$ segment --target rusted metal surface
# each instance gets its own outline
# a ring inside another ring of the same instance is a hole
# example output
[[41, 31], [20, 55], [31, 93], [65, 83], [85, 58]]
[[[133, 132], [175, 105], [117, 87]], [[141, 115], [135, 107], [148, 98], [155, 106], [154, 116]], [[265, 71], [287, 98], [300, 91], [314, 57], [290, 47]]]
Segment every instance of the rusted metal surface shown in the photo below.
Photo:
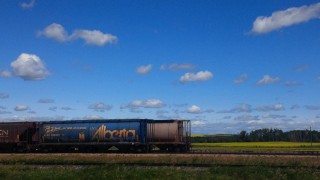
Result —
[[32, 132], [33, 126], [34, 128], [34, 123], [30, 122], [13, 122], [11, 123], [0, 123], [0, 143], [18, 143], [32, 141], [32, 137], [34, 134], [34, 132]]
[[179, 124], [178, 123], [180, 122], [170, 122], [166, 123], [160, 122], [162, 123], [154, 123], [154, 129], [153, 140], [159, 142], [179, 142], [179, 132], [178, 128]]

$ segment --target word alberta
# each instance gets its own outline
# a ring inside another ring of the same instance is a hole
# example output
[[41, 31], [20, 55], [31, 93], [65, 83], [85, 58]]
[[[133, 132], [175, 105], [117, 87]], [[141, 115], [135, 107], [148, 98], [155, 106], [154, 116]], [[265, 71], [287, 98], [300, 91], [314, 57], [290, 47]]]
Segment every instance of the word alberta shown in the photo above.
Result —
[[120, 130], [108, 130], [106, 125], [101, 125], [92, 138], [94, 139], [101, 140], [110, 140], [119, 138], [124, 139], [128, 139], [132, 140], [136, 138], [137, 139], [136, 135], [136, 131], [134, 130], [128, 130], [124, 129]]

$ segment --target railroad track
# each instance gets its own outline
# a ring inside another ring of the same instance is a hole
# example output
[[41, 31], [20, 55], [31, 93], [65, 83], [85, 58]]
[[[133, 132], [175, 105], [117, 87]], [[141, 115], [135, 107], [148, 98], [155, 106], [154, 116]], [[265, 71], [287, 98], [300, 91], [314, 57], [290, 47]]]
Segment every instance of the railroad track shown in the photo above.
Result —
[[[286, 156], [320, 156], [320, 151], [302, 151], [282, 152], [267, 152], [247, 151], [218, 151], [198, 150], [190, 150], [192, 151], [184, 152], [168, 152], [170, 153], [163, 151], [155, 151], [148, 153], [125, 152], [123, 152], [111, 151], [103, 153], [99, 152], [95, 153], [87, 153], [90, 154], [142, 154], [140, 155], [146, 154], [144, 155], [152, 154], [156, 155], [157, 154], [188, 154], [193, 155], [191, 154], [199, 155], [203, 154], [204, 155], [206, 154], [211, 155], [209, 154], [215, 155], [213, 154], [222, 155], [265, 155]], [[76, 152], [72, 151], [74, 152], [53, 152], [49, 153], [39, 152], [33, 153], [36, 154], [61, 154], [84, 153], [82, 152]], [[33, 154], [32, 152], [26, 153], [18, 152], [14, 153], [10, 152], [0, 152], [0, 154]]]
[[[32, 167], [46, 168], [59, 167], [64, 168], [68, 167], [81, 168], [97, 166], [103, 166], [107, 167], [114, 166], [135, 167], [151, 167], [155, 168], [168, 167], [173, 168], [171, 167], [182, 168], [201, 168], [222, 167], [255, 167], [276, 168], [297, 168], [297, 167], [301, 168], [316, 169], [320, 169], [320, 166], [296, 165], [281, 165], [259, 164], [237, 164], [209, 163], [188, 163], [184, 164], [180, 163], [140, 163], [134, 163], [136, 162], [130, 163], [38, 163], [30, 162], [32, 163], [25, 162], [21, 165]], [[0, 165], [17, 165], [17, 163], [12, 163], [0, 162]]]

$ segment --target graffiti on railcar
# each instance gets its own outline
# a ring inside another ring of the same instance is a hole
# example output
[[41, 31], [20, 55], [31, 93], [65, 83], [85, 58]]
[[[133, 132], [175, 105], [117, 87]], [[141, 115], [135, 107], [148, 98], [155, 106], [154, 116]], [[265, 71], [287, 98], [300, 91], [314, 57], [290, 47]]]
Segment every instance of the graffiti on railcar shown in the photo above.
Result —
[[119, 138], [121, 139], [119, 140], [123, 139], [128, 140], [132, 140], [136, 139], [137, 141], [136, 130], [132, 129], [130, 130], [124, 129], [126, 128], [119, 130], [108, 130], [106, 125], [101, 125], [94, 134], [92, 138], [94, 141], [94, 139], [103, 141], [104, 140], [111, 140]]
[[48, 134], [57, 133], [58, 131], [73, 130], [85, 130], [88, 128], [86, 127], [60, 127], [50, 126], [46, 126], [45, 129], [45, 133]]

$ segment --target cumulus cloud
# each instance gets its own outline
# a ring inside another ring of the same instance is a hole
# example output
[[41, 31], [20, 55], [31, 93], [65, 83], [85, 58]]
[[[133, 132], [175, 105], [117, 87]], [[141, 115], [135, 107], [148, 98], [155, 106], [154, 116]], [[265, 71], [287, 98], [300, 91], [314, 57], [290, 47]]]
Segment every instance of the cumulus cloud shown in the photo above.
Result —
[[241, 77], [236, 78], [233, 82], [237, 84], [240, 84], [246, 82], [248, 78], [248, 75], [247, 74], [243, 74], [241, 75], [239, 76]]
[[279, 103], [272, 105], [260, 106], [256, 107], [256, 110], [259, 111], [278, 111], [285, 110], [285, 108], [283, 104]]
[[88, 108], [98, 112], [104, 112], [112, 109], [112, 106], [101, 102], [97, 102], [97, 103], [91, 105], [90, 104]]
[[192, 64], [189, 64], [185, 63], [183, 64], [178, 64], [162, 65], [160, 66], [160, 70], [168, 70], [172, 71], [183, 70], [191, 70], [195, 68], [196, 66]]
[[36, 0], [31, 0], [31, 1], [27, 3], [28, 2], [24, 2], [20, 4], [21, 8], [26, 9], [30, 9], [34, 7]]
[[0, 93], [0, 99], [6, 99], [10, 97], [11, 96], [7, 93]]
[[187, 112], [190, 113], [201, 113], [201, 108], [199, 106], [193, 105], [189, 108], [188, 108]]
[[263, 78], [256, 83], [258, 85], [262, 85], [276, 83], [280, 81], [280, 78], [278, 77], [272, 77], [269, 75], [264, 75]]
[[139, 107], [146, 108], [161, 108], [166, 106], [165, 103], [158, 99], [149, 99], [147, 100], [136, 100], [126, 105], [121, 106], [121, 109], [132, 108], [141, 108]]
[[0, 70], [0, 77], [7, 78], [8, 78], [12, 77], [12, 73], [10, 71], [6, 70], [2, 70], [1, 72]]
[[90, 45], [101, 46], [102, 46], [108, 43], [111, 44], [117, 41], [117, 37], [111, 34], [104, 33], [98, 30], [75, 30], [71, 36], [70, 38], [73, 39], [79, 39], [79, 38], [84, 40], [86, 44]]
[[212, 73], [209, 71], [199, 71], [201, 72], [193, 73], [186, 73], [182, 76], [180, 77], [180, 81], [181, 83], [185, 83], [193, 81], [207, 81], [213, 78], [213, 73]]
[[29, 110], [29, 107], [26, 105], [16, 105], [14, 110], [17, 111], [24, 111]]
[[152, 65], [150, 64], [148, 65], [143, 66], [145, 65], [143, 65], [136, 68], [136, 73], [141, 74], [145, 74], [149, 73], [152, 69]]
[[307, 22], [312, 19], [320, 18], [320, 3], [316, 3], [308, 6], [305, 5], [300, 7], [292, 7], [285, 10], [273, 12], [271, 16], [267, 17], [268, 16], [261, 16], [257, 17], [253, 24], [253, 28], [252, 28], [251, 32], [255, 34], [263, 34], [286, 27], [297, 24], [304, 23], [302, 22]]
[[43, 36], [47, 38], [55, 40], [59, 42], [64, 42], [69, 40], [70, 39], [67, 32], [62, 25], [56, 23], [52, 23], [43, 30], [38, 32], [38, 36]]
[[188, 108], [187, 113], [198, 114], [207, 113], [211, 113], [215, 111], [212, 109], [202, 110], [199, 106], [193, 105], [192, 106]]
[[40, 99], [39, 98], [38, 103], [52, 103], [56, 102], [52, 99], [48, 99], [44, 98], [46, 99]]
[[62, 25], [56, 23], [52, 23], [45, 28], [41, 31], [39, 31], [37, 35], [39, 36], [43, 36], [47, 38], [55, 40], [59, 42], [63, 42], [72, 41], [79, 39], [80, 39], [84, 40], [87, 45], [102, 46], [106, 44], [110, 44], [115, 43], [118, 39], [117, 37], [111, 34], [101, 32], [100, 30], [92, 30], [80, 29], [76, 30], [70, 35], [68, 35], [68, 33]]
[[11, 63], [11, 66], [15, 75], [25, 80], [40, 80], [45, 79], [48, 75], [49, 77], [50, 73], [47, 69], [45, 65], [40, 58], [36, 55], [32, 54], [22, 53], [16, 60]]

